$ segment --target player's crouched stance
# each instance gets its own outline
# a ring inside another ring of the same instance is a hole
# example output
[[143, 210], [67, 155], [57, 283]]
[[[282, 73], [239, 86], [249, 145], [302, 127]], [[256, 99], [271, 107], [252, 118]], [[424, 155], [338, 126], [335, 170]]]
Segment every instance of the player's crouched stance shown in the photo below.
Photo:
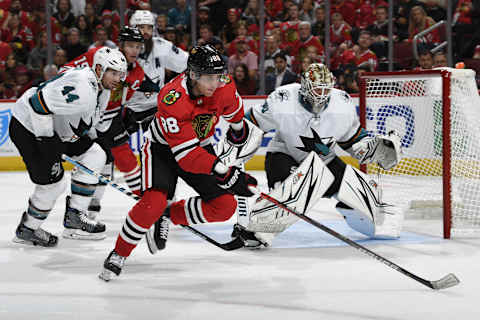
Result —
[[[99, 277], [108, 282], [114, 274], [119, 275], [126, 259], [155, 221], [162, 217], [168, 217], [172, 223], [186, 225], [226, 221], [234, 214], [237, 204], [234, 195], [253, 196], [248, 186], [256, 186], [258, 181], [238, 168], [225, 166], [214, 152], [209, 140], [221, 115], [229, 123], [233, 134], [240, 142], [246, 134], [242, 101], [231, 78], [225, 74], [225, 64], [216, 49], [208, 45], [193, 48], [190, 52], [187, 71], [174, 79], [163, 88], [158, 96], [158, 110], [149, 128], [142, 152], [143, 195], [141, 199], [130, 211], [119, 235], [114, 249], [108, 256], [104, 263], [104, 268]], [[183, 200], [172, 202], [167, 209], [167, 200], [173, 197], [179, 176], [200, 195]]]
[[[10, 136], [25, 162], [30, 178], [35, 185], [35, 189], [28, 202], [28, 208], [22, 215], [21, 221], [16, 230], [15, 242], [51, 247], [56, 246], [58, 237], [40, 228], [54, 206], [57, 199], [63, 192], [66, 186], [61, 159], [62, 153], [73, 157], [95, 170], [99, 170], [105, 165], [106, 155], [99, 145], [91, 141], [87, 136], [90, 129], [98, 122], [108, 100], [110, 90], [116, 86], [124, 77], [126, 69], [125, 57], [119, 52], [115, 51], [110, 55], [96, 56], [94, 68], [73, 69], [58, 75], [54, 78], [26, 91], [16, 103], [9, 129]], [[86, 211], [97, 182], [93, 177], [78, 171], [72, 174], [72, 196], [67, 198], [67, 207], [64, 220], [65, 232], [95, 239], [105, 230], [105, 226], [88, 219]], [[99, 101], [106, 101], [102, 109]]]
[[[382, 202], [379, 198], [379, 186], [375, 180], [338, 158], [333, 149], [336, 144], [356, 158], [363, 164], [375, 162], [385, 170], [389, 170], [400, 161], [401, 145], [399, 136], [394, 132], [370, 138], [360, 125], [356, 110], [347, 93], [333, 88], [335, 80], [327, 67], [322, 64], [312, 64], [302, 76], [301, 83], [282, 86], [269, 95], [265, 104], [252, 108], [245, 116], [265, 132], [275, 129], [276, 133], [269, 146], [266, 158], [265, 167], [271, 196], [282, 203], [290, 206], [299, 212], [305, 214], [322, 198], [334, 198], [339, 201], [335, 208], [345, 219], [351, 228], [370, 237], [379, 238], [399, 238], [403, 220], [403, 213], [400, 208]], [[276, 234], [280, 233], [299, 219], [266, 200], [259, 200], [254, 203], [247, 227], [236, 225], [233, 233], [243, 238], [248, 246], [269, 245]]]

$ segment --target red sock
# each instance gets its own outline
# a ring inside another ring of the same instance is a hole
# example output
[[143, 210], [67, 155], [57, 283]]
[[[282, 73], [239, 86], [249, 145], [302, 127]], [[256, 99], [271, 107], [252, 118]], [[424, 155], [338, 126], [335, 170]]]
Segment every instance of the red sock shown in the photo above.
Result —
[[225, 194], [206, 202], [199, 197], [193, 197], [173, 203], [170, 207], [170, 219], [175, 224], [181, 224], [188, 225], [212, 222], [222, 222], [228, 220], [235, 212], [237, 203], [233, 195], [229, 194]]
[[165, 191], [154, 190], [150, 189], [145, 192], [142, 197], [130, 211], [127, 216], [116, 242], [115, 250], [120, 256], [128, 257], [133, 249], [138, 245], [144, 235], [154, 222], [158, 220], [163, 213], [167, 205], [167, 195]]

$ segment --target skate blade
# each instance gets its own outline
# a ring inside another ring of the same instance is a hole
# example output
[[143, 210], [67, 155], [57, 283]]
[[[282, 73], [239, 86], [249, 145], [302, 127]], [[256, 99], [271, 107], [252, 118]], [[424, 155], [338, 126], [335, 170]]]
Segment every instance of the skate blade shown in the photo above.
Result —
[[36, 243], [32, 241], [22, 239], [15, 236], [12, 240], [12, 242], [19, 244], [21, 244], [33, 247], [38, 247], [47, 248], [54, 247], [57, 245], [51, 246], [46, 246], [39, 244]]
[[98, 275], [99, 279], [104, 280], [102, 281], [108, 282], [112, 279], [115, 274], [109, 270], [104, 268], [100, 274]]
[[145, 235], [146, 240], [149, 251], [152, 255], [156, 254], [158, 251], [158, 247], [156, 246], [154, 238], [152, 237], [150, 231], [153, 235], [153, 230], [154, 226], [152, 226], [147, 232]]
[[69, 239], [80, 240], [93, 240], [97, 241], [98, 240], [102, 240], [106, 238], [106, 232], [98, 233], [89, 233], [81, 230], [75, 229], [65, 229], [62, 234], [63, 238]]

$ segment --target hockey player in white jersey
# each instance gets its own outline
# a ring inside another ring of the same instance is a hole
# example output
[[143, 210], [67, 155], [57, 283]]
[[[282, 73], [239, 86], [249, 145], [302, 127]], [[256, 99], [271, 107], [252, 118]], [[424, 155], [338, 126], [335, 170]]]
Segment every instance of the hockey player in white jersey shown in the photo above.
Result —
[[130, 114], [132, 128], [140, 121], [146, 122], [144, 126], [145, 130], [148, 126], [149, 122], [148, 120], [152, 118], [157, 108], [157, 99], [158, 93], [165, 83], [165, 69], [180, 73], [184, 71], [187, 66], [188, 54], [169, 41], [159, 37], [153, 37], [153, 30], [155, 26], [155, 20], [152, 12], [145, 10], [136, 10], [130, 19], [130, 25], [138, 28], [141, 32], [145, 40], [144, 49], [138, 60], [145, 73], [145, 78], [140, 87], [133, 95], [131, 99], [127, 102], [127, 114]]
[[[28, 205], [16, 230], [15, 242], [51, 247], [57, 245], [58, 237], [42, 229], [41, 226], [54, 206], [57, 199], [63, 192], [66, 186], [61, 159], [62, 153], [73, 157], [95, 170], [101, 169], [105, 164], [106, 155], [100, 146], [87, 137], [91, 128], [98, 123], [110, 96], [110, 90], [116, 86], [124, 79], [127, 66], [125, 58], [119, 51], [106, 48], [95, 53], [93, 68], [72, 69], [28, 90], [17, 100], [9, 128], [10, 137], [20, 153], [26, 165], [30, 178], [35, 186], [33, 194], [29, 198]], [[87, 218], [86, 210], [97, 182], [95, 178], [79, 171], [72, 172], [72, 196], [67, 199], [67, 208], [64, 219], [64, 236], [77, 237], [88, 239], [96, 239], [104, 237], [105, 226]]]
[[[316, 63], [309, 66], [306, 72], [302, 74], [301, 84], [296, 83], [279, 87], [269, 95], [265, 103], [254, 107], [244, 116], [264, 132], [275, 130], [275, 135], [268, 148], [265, 164], [266, 173], [271, 195], [283, 203], [291, 204], [298, 212], [305, 213], [322, 197], [335, 198], [339, 201], [335, 208], [345, 219], [350, 227], [370, 237], [383, 238], [399, 238], [403, 217], [401, 209], [381, 202], [377, 182], [355, 168], [346, 164], [335, 154], [334, 146], [338, 145], [362, 163], [374, 162], [387, 171], [400, 161], [401, 145], [399, 136], [394, 132], [372, 137], [361, 127], [355, 106], [346, 92], [334, 88], [334, 77], [325, 65]], [[246, 229], [238, 224], [234, 228], [234, 235], [243, 237], [247, 245], [256, 246], [262, 244], [269, 245], [274, 236], [299, 219], [264, 200], [254, 203]]]

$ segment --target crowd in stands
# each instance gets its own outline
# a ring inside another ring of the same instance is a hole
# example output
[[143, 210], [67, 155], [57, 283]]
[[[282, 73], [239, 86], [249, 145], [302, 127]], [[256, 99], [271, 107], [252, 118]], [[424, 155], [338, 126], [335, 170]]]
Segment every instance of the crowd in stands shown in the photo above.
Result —
[[[367, 71], [385, 71], [388, 65], [388, 2], [384, 0], [331, 0], [330, 13], [325, 12], [323, 0], [265, 0], [264, 38], [265, 42], [265, 94], [269, 93], [281, 85], [299, 81], [299, 75], [311, 62], [325, 62], [325, 53], [330, 55], [330, 67], [337, 79], [337, 86], [352, 94], [358, 92], [358, 75]], [[30, 87], [48, 79], [64, 64], [93, 47], [103, 46], [116, 47], [120, 28], [119, 0], [56, 0], [53, 13], [50, 19], [53, 45], [53, 64], [47, 65], [47, 44], [45, 0], [0, 0], [0, 99], [16, 99]], [[192, 46], [190, 17], [193, 11], [197, 13], [196, 44], [212, 44], [221, 51], [241, 95], [256, 95], [259, 89], [260, 11], [258, 0], [197, 0], [197, 11], [191, 10], [190, 0], [124, 0], [126, 9], [124, 19], [128, 24], [128, 19], [135, 10], [151, 10], [156, 16], [155, 35], [174, 42], [176, 46], [185, 50]], [[439, 21], [446, 19], [447, 3], [452, 4], [453, 20], [454, 61], [480, 58], [480, 34], [477, 30], [480, 23], [480, 9], [473, 0], [395, 0], [393, 29], [395, 48], [394, 66], [396, 70], [405, 69], [426, 69], [446, 64], [446, 55], [441, 51], [431, 50], [445, 40], [445, 28], [439, 28], [418, 39], [419, 59], [413, 61], [412, 48], [414, 36]], [[330, 47], [324, 47], [325, 30], [329, 27]], [[325, 26], [325, 18], [329, 14], [331, 26]]]

